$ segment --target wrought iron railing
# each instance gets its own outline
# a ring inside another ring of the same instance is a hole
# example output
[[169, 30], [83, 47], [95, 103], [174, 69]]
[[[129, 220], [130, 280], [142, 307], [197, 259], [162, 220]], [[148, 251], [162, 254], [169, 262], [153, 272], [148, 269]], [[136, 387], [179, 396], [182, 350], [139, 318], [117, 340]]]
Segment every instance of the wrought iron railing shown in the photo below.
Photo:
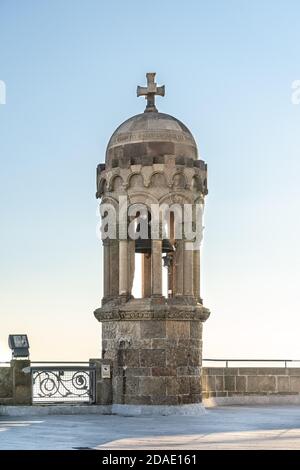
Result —
[[300, 360], [284, 359], [220, 359], [214, 358], [216, 359], [209, 358], [205, 358], [201, 360], [204, 362], [206, 361], [209, 362], [225, 362], [227, 368], [228, 367], [230, 362], [235, 363], [241, 362], [241, 363], [245, 362], [250, 363], [263, 363], [261, 362], [268, 363], [284, 363], [284, 367], [286, 368], [288, 367], [288, 363], [293, 363], [292, 366], [296, 363], [300, 363]]
[[52, 364], [52, 366], [41, 365], [30, 367], [32, 379], [32, 399], [33, 403], [93, 403], [95, 400], [95, 369], [90, 365], [82, 366], [80, 365], [76, 366], [64, 365], [58, 362], [58, 366], [48, 362], [42, 364]]

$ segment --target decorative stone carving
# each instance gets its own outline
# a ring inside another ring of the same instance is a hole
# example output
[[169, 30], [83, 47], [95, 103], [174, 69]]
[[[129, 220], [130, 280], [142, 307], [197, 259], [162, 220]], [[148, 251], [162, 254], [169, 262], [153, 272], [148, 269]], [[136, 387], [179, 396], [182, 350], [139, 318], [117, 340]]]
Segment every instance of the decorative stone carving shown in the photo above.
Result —
[[112, 180], [111, 186], [113, 191], [118, 191], [123, 188], [123, 181], [121, 177], [119, 176], [115, 176]]
[[143, 188], [144, 186], [143, 176], [140, 174], [136, 174], [138, 173], [131, 175], [129, 179], [128, 187], [131, 189], [136, 188]]
[[155, 173], [151, 176], [150, 185], [150, 186], [155, 187], [163, 187], [163, 188], [167, 187], [167, 183], [165, 175], [162, 173]]
[[173, 177], [173, 189], [184, 189], [186, 186], [186, 181], [184, 175], [181, 173], [175, 173], [175, 175]]

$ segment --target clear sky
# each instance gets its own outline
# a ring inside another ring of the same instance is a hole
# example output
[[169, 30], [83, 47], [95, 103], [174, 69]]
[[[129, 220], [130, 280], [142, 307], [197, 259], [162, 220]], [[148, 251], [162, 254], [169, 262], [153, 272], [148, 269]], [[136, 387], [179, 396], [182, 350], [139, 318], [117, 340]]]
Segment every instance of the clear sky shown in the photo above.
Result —
[[201, 156], [209, 165], [209, 191], [206, 206], [202, 272], [202, 295], [212, 314], [204, 328], [204, 357], [300, 358], [299, 343], [300, 317], [300, 188], [300, 107], [291, 103], [291, 83], [300, 78], [300, 4], [298, 0], [185, 0], [120, 1], [80, 0], [0, 0], [0, 79], [6, 83], [6, 105], [0, 105], [0, 264], [0, 360], [8, 357], [7, 338], [9, 333], [28, 333], [31, 344], [31, 357], [36, 360], [83, 360], [100, 355], [100, 326], [93, 317], [93, 310], [99, 305], [102, 294], [101, 263], [101, 244], [96, 237], [95, 168], [104, 158], [106, 145], [114, 129], [125, 119], [144, 110], [144, 100], [135, 96], [136, 84], [144, 85], [146, 71], [156, 71], [158, 84], [166, 84], [166, 97], [157, 99], [159, 110], [176, 116], [189, 127], [197, 140]]

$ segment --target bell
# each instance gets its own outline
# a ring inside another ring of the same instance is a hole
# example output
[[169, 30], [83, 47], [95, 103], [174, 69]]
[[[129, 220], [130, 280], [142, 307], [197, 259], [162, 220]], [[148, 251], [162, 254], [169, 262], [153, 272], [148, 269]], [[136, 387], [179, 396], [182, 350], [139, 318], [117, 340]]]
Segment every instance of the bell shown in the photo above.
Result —
[[[151, 252], [151, 247], [152, 243], [150, 238], [146, 239], [142, 239], [140, 238], [135, 241], [135, 252], [138, 253], [143, 253], [150, 254]], [[174, 251], [174, 248], [168, 239], [163, 239], [162, 244], [162, 253], [170, 253]]]
[[[137, 238], [135, 242], [135, 252], [137, 253], [141, 253], [150, 254], [151, 252], [151, 215], [152, 214], [148, 213], [148, 225], [147, 230], [148, 234], [148, 238], [144, 239], [140, 238]], [[163, 239], [162, 242], [162, 253], [169, 253], [174, 251], [174, 247], [173, 247], [168, 239]], [[136, 229], [139, 234], [140, 231], [140, 223], [138, 223]]]
[[135, 252], [137, 253], [141, 253], [150, 254], [151, 252], [151, 239], [144, 239], [138, 238], [135, 242]]
[[163, 239], [162, 244], [162, 253], [170, 253], [174, 251], [174, 248], [171, 243], [169, 239]]

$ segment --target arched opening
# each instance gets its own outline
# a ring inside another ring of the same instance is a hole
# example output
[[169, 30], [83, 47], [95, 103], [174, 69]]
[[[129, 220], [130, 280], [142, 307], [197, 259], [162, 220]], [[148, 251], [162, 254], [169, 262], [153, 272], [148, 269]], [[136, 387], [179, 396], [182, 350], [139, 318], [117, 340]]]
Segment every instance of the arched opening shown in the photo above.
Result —
[[135, 267], [132, 293], [135, 298], [145, 298], [151, 296], [151, 213], [147, 210], [137, 210], [134, 218], [132, 221], [133, 225], [134, 247]]
[[[163, 237], [160, 243], [159, 251], [152, 252], [153, 246], [151, 235], [151, 211], [144, 212], [136, 211], [134, 218], [130, 221], [133, 227], [134, 237], [134, 271], [132, 291], [132, 295], [136, 298], [148, 298], [156, 294], [154, 286], [158, 278], [161, 279], [161, 295], [167, 298], [173, 294], [173, 265], [172, 261], [174, 249], [173, 245], [169, 239], [174, 233], [174, 221], [173, 214], [171, 214], [171, 222], [167, 220], [162, 220], [163, 228]], [[160, 256], [160, 264], [157, 263]], [[156, 260], [153, 257], [155, 254]]]

